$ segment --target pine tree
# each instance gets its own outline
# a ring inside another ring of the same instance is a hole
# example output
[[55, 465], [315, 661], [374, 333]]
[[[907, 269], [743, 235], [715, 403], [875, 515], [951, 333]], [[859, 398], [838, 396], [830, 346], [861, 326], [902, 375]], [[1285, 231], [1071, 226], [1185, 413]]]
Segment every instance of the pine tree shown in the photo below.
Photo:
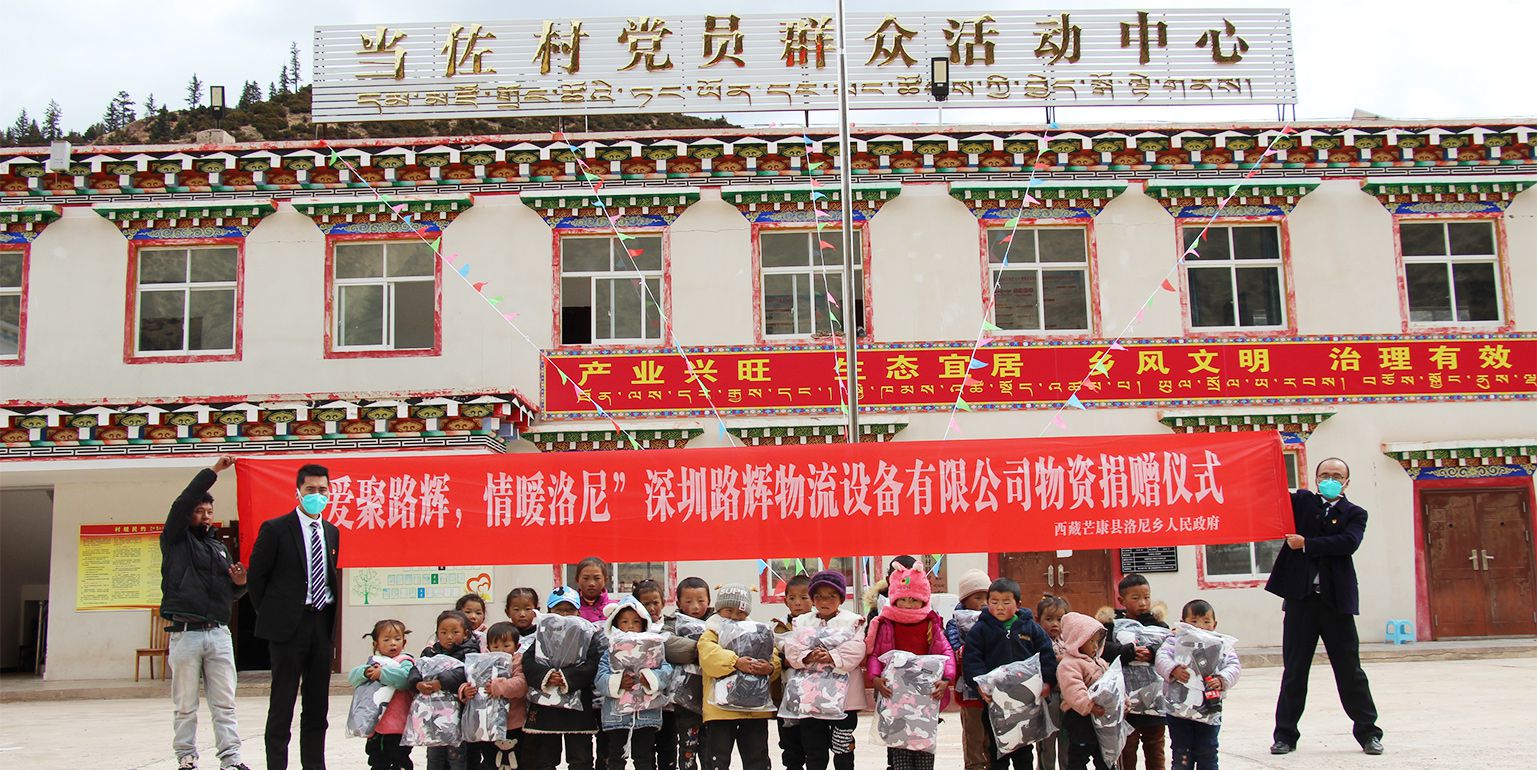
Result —
[[288, 68], [290, 78], [293, 90], [297, 91], [301, 83], [301, 68], [299, 54], [299, 48], [296, 42], [291, 42], [290, 47], [290, 58]]
[[203, 97], [203, 83], [199, 78], [195, 72], [189, 82], [187, 88], [187, 101], [189, 108], [196, 109], [202, 105]]
[[158, 111], [158, 106], [152, 93], [148, 94], [144, 105], [146, 117], [153, 115]]
[[151, 142], [162, 143], [173, 140], [171, 115], [165, 106], [161, 105], [155, 114], [148, 130], [148, 137]]
[[247, 109], [256, 103], [262, 102], [262, 91], [260, 86], [257, 82], [247, 80], [243, 85], [237, 108], [242, 110]]
[[103, 123], [105, 130], [109, 133], [123, 128], [136, 119], [134, 108], [135, 103], [126, 91], [119, 91], [110, 103], [104, 116]]
[[277, 98], [278, 92], [276, 86], [270, 80], [267, 89], [267, 98], [270, 102]]
[[43, 143], [42, 135], [37, 122], [30, 117], [25, 109], [22, 109], [13, 125], [4, 132], [4, 140], [6, 144], [17, 145], [37, 145]]
[[62, 139], [63, 133], [61, 126], [62, 116], [61, 108], [56, 101], [51, 100], [45, 110], [41, 129], [44, 141], [50, 142]]
[[285, 65], [281, 68], [279, 82], [280, 93], [286, 94], [290, 92], [289, 74], [287, 66]]

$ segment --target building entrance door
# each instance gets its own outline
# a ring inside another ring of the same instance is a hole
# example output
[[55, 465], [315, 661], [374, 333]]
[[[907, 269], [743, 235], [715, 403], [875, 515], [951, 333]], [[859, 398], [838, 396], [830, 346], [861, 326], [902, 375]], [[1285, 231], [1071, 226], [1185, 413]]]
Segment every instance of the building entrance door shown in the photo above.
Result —
[[1101, 606], [1114, 606], [1113, 576], [1111, 552], [1107, 550], [1016, 552], [998, 554], [998, 574], [1020, 583], [1023, 593], [1022, 605], [1033, 608], [1043, 593], [1051, 593], [1066, 598], [1074, 611], [1092, 616]]
[[1435, 638], [1478, 636], [1530, 635], [1537, 632], [1537, 578], [1534, 573], [1530, 503], [1525, 489], [1426, 491], [1421, 494], [1432, 633]]

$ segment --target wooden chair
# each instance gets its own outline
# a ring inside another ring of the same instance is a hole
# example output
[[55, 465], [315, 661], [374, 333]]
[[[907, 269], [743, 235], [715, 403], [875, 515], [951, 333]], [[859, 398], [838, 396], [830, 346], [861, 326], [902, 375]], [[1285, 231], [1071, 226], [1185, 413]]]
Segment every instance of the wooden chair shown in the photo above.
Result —
[[157, 656], [161, 661], [161, 679], [169, 679], [168, 664], [168, 633], [165, 628], [168, 621], [161, 617], [158, 608], [150, 610], [150, 622], [148, 647], [136, 649], [135, 670], [135, 682], [140, 680], [140, 662], [145, 658], [149, 658], [149, 672], [151, 680], [155, 679], [155, 660]]

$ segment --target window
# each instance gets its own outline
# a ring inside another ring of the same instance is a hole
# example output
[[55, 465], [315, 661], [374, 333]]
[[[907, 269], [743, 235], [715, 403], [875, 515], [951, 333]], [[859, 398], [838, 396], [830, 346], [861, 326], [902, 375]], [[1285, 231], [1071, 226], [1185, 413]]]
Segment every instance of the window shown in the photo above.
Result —
[[[616, 562], [609, 564], [610, 570], [608, 588], [610, 595], [625, 595], [630, 594], [635, 584], [644, 579], [652, 579], [662, 586], [665, 599], [670, 599], [673, 587], [669, 575], [668, 562]], [[565, 584], [575, 587], [577, 583], [577, 568], [575, 564], [564, 565], [559, 574], [564, 574]]]
[[135, 350], [141, 356], [234, 353], [235, 349], [239, 249], [232, 246], [162, 249], [144, 249], [137, 252]]
[[1410, 323], [1439, 323], [1496, 322], [1502, 320], [1495, 223], [1490, 221], [1459, 221], [1455, 222], [1401, 222], [1399, 227], [1408, 303]]
[[416, 240], [384, 243], [344, 243], [335, 246], [334, 279], [335, 347], [340, 350], [395, 350], [432, 349], [436, 343], [436, 296], [435, 257], [429, 245]]
[[1286, 324], [1283, 301], [1283, 266], [1280, 242], [1280, 227], [1275, 225], [1211, 226], [1205, 241], [1196, 245], [1202, 228], [1193, 225], [1182, 228], [1185, 250], [1195, 245], [1198, 252], [1187, 257], [1186, 270], [1192, 328], [1215, 328], [1281, 327]]
[[1087, 229], [1078, 227], [992, 228], [987, 231], [990, 285], [994, 292], [993, 323], [1006, 331], [1063, 331], [1088, 332], [1088, 286]]
[[24, 272], [24, 252], [20, 250], [0, 250], [0, 360], [16, 360], [20, 358], [22, 338], [22, 316]]
[[661, 327], [662, 278], [663, 274], [662, 240], [660, 236], [636, 236], [626, 239], [580, 236], [560, 238], [561, 265], [560, 322], [562, 344], [585, 344], [605, 342], [654, 342], [662, 340]]
[[[820, 233], [804, 231], [764, 231], [759, 234], [763, 304], [762, 328], [764, 336], [803, 337], [842, 333], [845, 313], [836, 306], [843, 302], [843, 255], [841, 230], [827, 229]], [[865, 308], [862, 257], [856, 257], [853, 292], [856, 335], [865, 336]], [[862, 233], [857, 230], [852, 235], [852, 247], [855, 255], [862, 255]]]
[[[761, 573], [762, 592], [765, 597], [783, 601], [787, 582], [797, 574], [813, 575], [823, 568], [821, 559], [817, 558], [792, 559], [767, 559], [767, 568]], [[853, 598], [855, 562], [854, 557], [833, 557], [829, 568], [840, 572], [845, 576], [848, 597]]]
[[[1206, 574], [1212, 578], [1225, 581], [1266, 578], [1283, 544], [1279, 539], [1257, 542], [1205, 546], [1205, 556]], [[1284, 456], [1288, 487], [1295, 490], [1300, 486], [1299, 473], [1299, 454], [1288, 450]]]

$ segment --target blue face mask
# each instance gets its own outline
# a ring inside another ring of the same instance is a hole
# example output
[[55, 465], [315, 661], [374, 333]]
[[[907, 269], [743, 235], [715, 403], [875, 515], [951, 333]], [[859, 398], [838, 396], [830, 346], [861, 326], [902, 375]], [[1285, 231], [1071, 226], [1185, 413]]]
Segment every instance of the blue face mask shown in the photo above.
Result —
[[1318, 483], [1318, 492], [1326, 499], [1331, 501], [1339, 498], [1342, 494], [1344, 485], [1341, 481], [1334, 479], [1325, 479]]
[[328, 499], [327, 495], [319, 493], [303, 495], [300, 499], [300, 506], [306, 513], [312, 516], [317, 516], [324, 511], [328, 503]]

